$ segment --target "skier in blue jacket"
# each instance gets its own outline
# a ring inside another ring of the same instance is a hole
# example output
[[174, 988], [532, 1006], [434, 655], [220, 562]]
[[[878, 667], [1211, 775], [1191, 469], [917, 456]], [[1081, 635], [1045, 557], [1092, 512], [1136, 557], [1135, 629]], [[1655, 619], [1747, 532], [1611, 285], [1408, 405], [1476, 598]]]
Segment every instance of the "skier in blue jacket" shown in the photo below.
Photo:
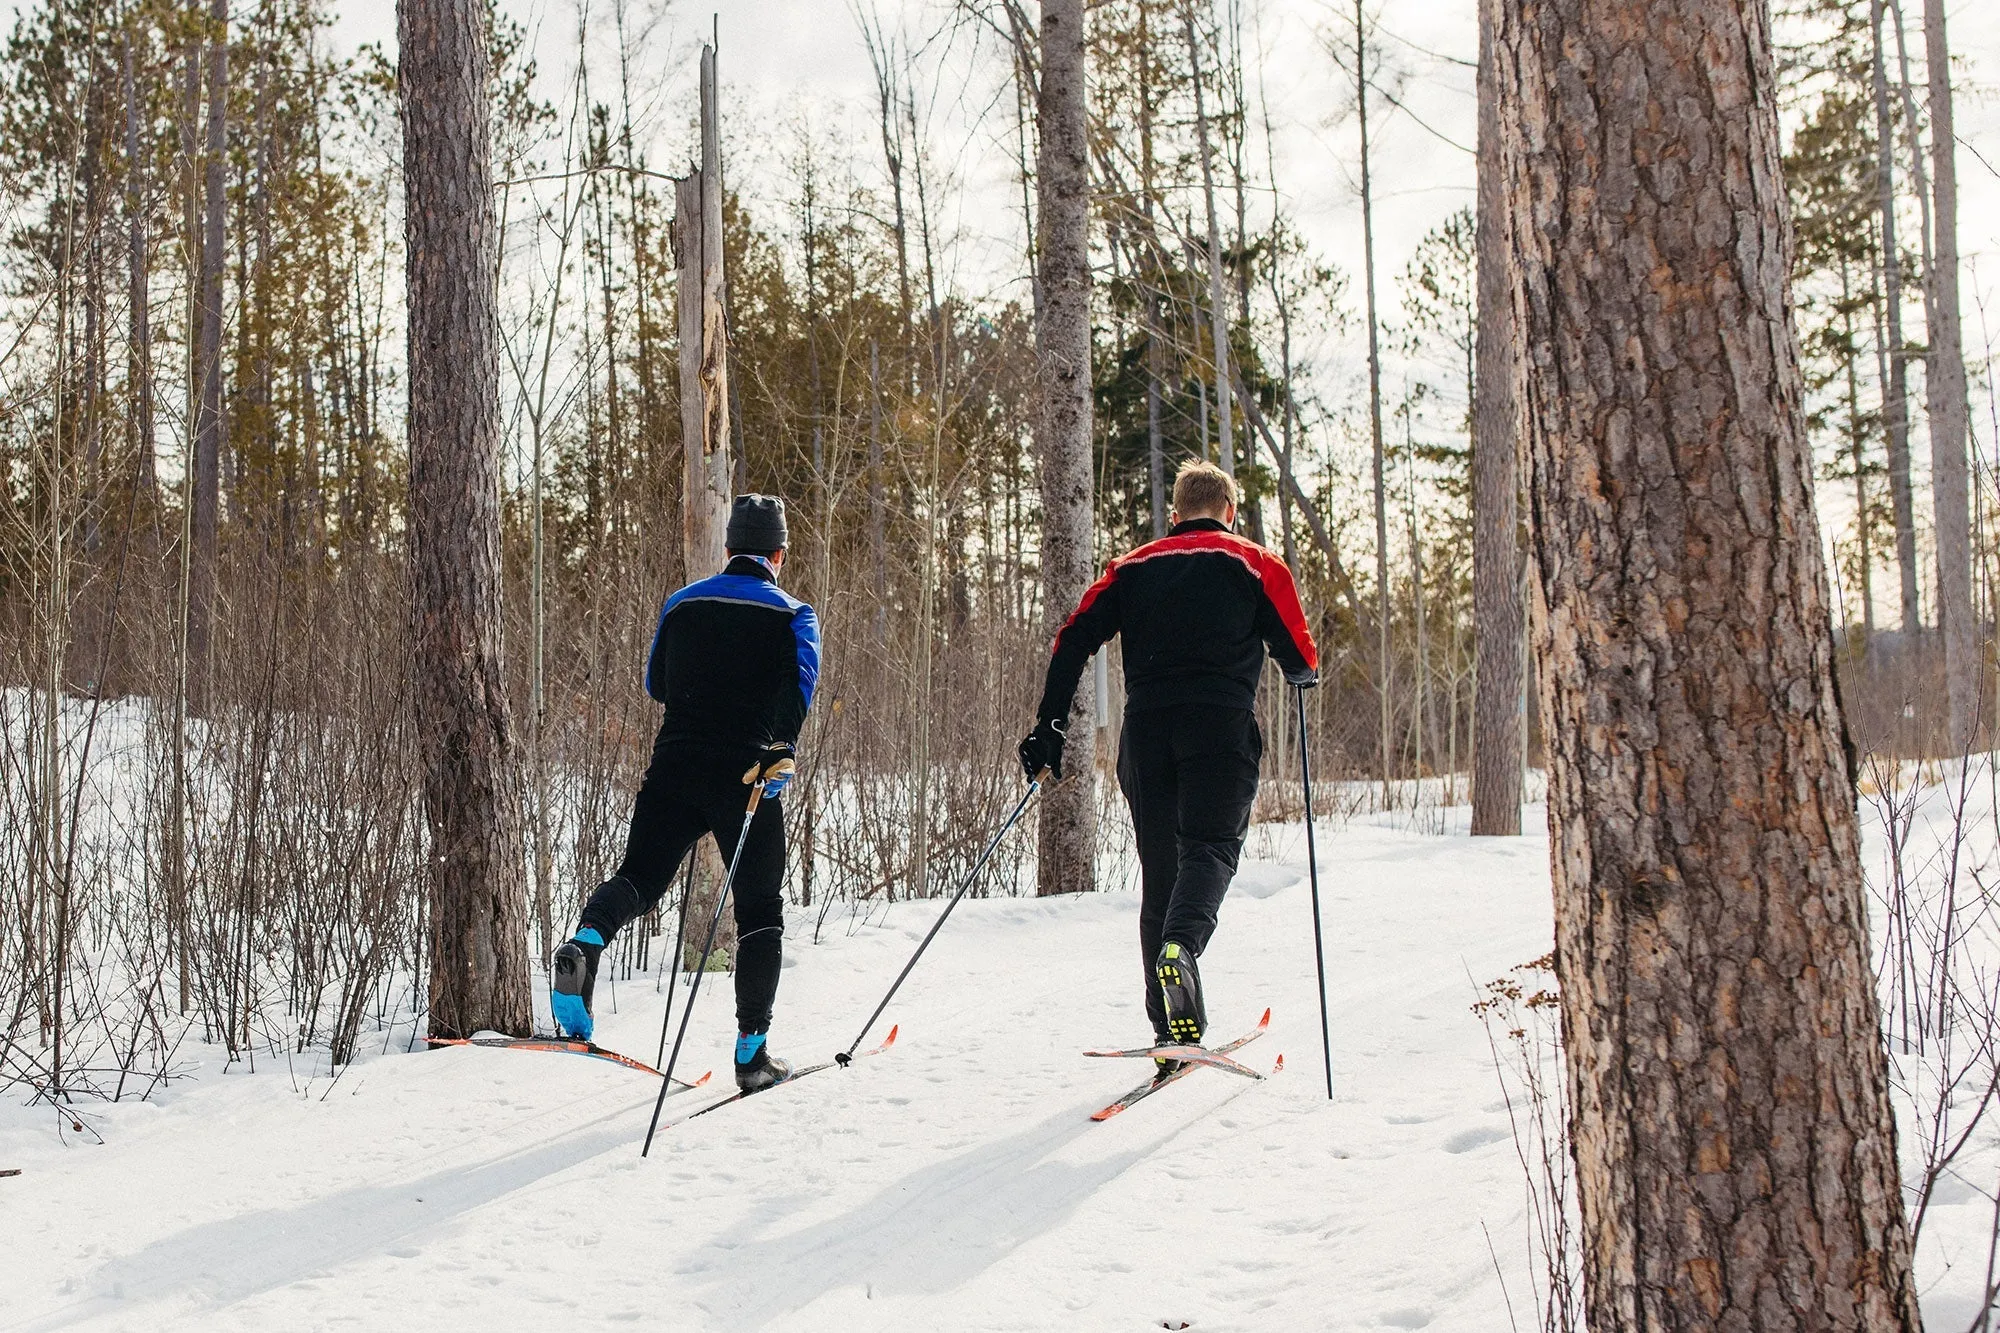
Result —
[[[647, 772], [636, 797], [624, 857], [615, 874], [592, 892], [573, 938], [555, 950], [551, 1008], [564, 1033], [586, 1039], [592, 1030], [591, 997], [600, 954], [618, 930], [656, 907], [684, 857], [704, 833], [732, 842], [742, 824], [746, 782], [792, 755], [818, 679], [820, 642], [815, 611], [777, 586], [788, 540], [783, 501], [753, 493], [736, 498], [724, 537], [729, 560], [724, 571], [678, 589], [664, 603], [648, 659], [645, 688], [666, 708]], [[785, 838], [780, 793], [791, 774], [770, 775], [745, 839], [733, 890], [738, 939], [735, 975], [738, 1028], [735, 1069], [739, 1089], [755, 1091], [789, 1076], [791, 1066], [765, 1049], [781, 967]]]

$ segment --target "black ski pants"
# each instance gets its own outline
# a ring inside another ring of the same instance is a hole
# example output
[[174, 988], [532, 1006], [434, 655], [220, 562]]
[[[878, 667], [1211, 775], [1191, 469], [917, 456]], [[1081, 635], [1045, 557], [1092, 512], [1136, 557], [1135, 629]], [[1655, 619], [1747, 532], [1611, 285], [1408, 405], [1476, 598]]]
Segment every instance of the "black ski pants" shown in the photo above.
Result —
[[[704, 834], [712, 834], [726, 864], [742, 832], [750, 791], [742, 777], [755, 761], [755, 751], [719, 750], [661, 736], [656, 739], [651, 760], [634, 805], [625, 853], [616, 876], [599, 887], [584, 908], [580, 924], [595, 928], [608, 942], [618, 930], [657, 907], [684, 858]], [[734, 977], [739, 1032], [760, 1033], [769, 1029], [782, 961], [783, 879], [786, 851], [781, 796], [762, 799], [751, 822], [732, 889], [738, 940]], [[706, 937], [709, 921], [689, 919], [686, 933], [697, 949]]]
[[1140, 931], [1148, 1016], [1157, 1032], [1165, 1032], [1164, 1004], [1154, 967], [1162, 944], [1172, 939], [1200, 956], [1215, 930], [1220, 904], [1236, 871], [1256, 792], [1263, 741], [1252, 710], [1216, 705], [1190, 704], [1126, 714], [1122, 728], [1117, 773], [1135, 827], [1142, 872]]

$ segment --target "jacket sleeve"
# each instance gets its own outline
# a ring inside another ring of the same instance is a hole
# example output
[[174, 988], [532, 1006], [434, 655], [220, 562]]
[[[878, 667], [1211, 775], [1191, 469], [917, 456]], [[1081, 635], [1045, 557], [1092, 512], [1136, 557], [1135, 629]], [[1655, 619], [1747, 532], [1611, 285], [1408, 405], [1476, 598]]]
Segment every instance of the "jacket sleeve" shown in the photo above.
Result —
[[671, 597], [663, 606], [649, 650], [645, 674], [645, 687], [648, 694], [661, 704], [667, 703], [664, 656], [668, 614], [676, 603]]
[[1258, 614], [1257, 628], [1289, 684], [1300, 685], [1315, 683], [1317, 679], [1318, 652], [1307, 623], [1292, 574], [1287, 566], [1276, 555], [1265, 552], [1261, 558], [1259, 572], [1263, 595]]
[[821, 642], [817, 617], [811, 606], [802, 604], [793, 615], [791, 623], [796, 671], [796, 690], [786, 690], [779, 702], [772, 730], [772, 740], [796, 744], [815, 693], [820, 670]]
[[1092, 654], [1120, 630], [1122, 609], [1118, 580], [1119, 564], [1115, 562], [1085, 593], [1077, 608], [1057, 634], [1045, 681], [1045, 687], [1037, 712], [1037, 719], [1067, 718], [1082, 674]]

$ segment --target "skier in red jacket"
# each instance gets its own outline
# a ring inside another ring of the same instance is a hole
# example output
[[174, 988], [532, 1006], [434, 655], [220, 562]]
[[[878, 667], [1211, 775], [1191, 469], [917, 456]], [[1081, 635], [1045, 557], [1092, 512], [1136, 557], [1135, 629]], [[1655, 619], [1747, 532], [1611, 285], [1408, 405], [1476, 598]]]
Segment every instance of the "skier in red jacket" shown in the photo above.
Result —
[[1140, 932], [1148, 1014], [1160, 1043], [1200, 1044], [1208, 1026], [1196, 962], [1215, 930], [1220, 905], [1235, 872], [1255, 797], [1263, 744], [1253, 707], [1267, 648], [1293, 686], [1316, 685], [1318, 657], [1290, 570], [1273, 552], [1231, 531], [1237, 511], [1234, 480], [1209, 463], [1192, 461], [1180, 467], [1174, 486], [1170, 534], [1117, 559], [1089, 589], [1056, 638], [1035, 728], [1018, 748], [1030, 778], [1047, 768], [1060, 780], [1064, 729], [1080, 677], [1092, 654], [1114, 635], [1122, 635], [1126, 703], [1116, 771], [1137, 835], [1142, 873]]

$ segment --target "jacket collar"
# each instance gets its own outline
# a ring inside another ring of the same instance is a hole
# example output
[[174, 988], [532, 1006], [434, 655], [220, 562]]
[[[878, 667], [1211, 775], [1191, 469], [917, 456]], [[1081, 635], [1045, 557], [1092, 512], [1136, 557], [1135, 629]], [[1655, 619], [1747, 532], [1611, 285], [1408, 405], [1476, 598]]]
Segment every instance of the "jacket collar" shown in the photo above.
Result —
[[738, 575], [747, 575], [775, 585], [777, 581], [777, 574], [763, 558], [750, 555], [738, 555], [730, 558], [723, 573]]
[[1209, 517], [1202, 517], [1182, 521], [1172, 526], [1167, 536], [1177, 536], [1193, 532], [1216, 531], [1228, 531], [1228, 527], [1219, 520]]

